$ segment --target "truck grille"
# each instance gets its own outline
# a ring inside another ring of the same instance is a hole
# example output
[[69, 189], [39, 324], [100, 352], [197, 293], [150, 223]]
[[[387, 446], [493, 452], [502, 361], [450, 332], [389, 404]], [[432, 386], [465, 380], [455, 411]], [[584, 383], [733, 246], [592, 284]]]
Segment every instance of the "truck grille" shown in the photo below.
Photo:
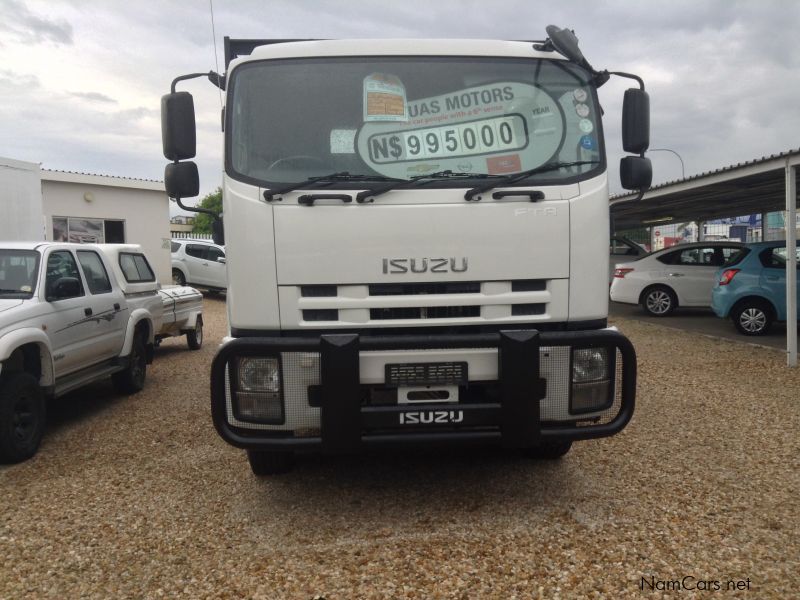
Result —
[[540, 322], [558, 319], [566, 320], [568, 280], [523, 279], [504, 281], [402, 282], [345, 285], [314, 285], [280, 286], [281, 315], [286, 327], [297, 325], [354, 327], [374, 325], [387, 326], [407, 326], [415, 324], [446, 325], [515, 322]]

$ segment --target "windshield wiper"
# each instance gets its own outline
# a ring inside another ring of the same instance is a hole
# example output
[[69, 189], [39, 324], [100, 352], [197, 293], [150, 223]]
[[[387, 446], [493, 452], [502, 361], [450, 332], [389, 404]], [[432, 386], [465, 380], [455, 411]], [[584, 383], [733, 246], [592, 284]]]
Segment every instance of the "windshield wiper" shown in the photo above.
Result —
[[442, 171], [413, 177], [407, 180], [395, 180], [391, 183], [385, 186], [366, 190], [357, 194], [356, 199], [358, 203], [372, 202], [373, 201], [366, 198], [373, 198], [395, 189], [406, 187], [416, 187], [444, 179], [474, 179], [501, 178], [505, 176], [479, 173], [472, 173], [454, 172], [450, 170]]
[[599, 164], [599, 161], [573, 161], [569, 162], [558, 162], [548, 163], [535, 168], [506, 176], [501, 176], [501, 180], [495, 180], [474, 187], [466, 192], [464, 196], [465, 200], [471, 201], [478, 195], [498, 187], [509, 185], [527, 178], [536, 174], [577, 166], [591, 164]]
[[273, 201], [276, 197], [295, 190], [320, 182], [329, 184], [339, 181], [381, 181], [404, 182], [407, 180], [377, 175], [355, 175], [343, 170], [343, 172], [337, 172], [326, 175], [310, 177], [305, 180], [270, 189], [264, 191], [264, 199], [268, 202]]

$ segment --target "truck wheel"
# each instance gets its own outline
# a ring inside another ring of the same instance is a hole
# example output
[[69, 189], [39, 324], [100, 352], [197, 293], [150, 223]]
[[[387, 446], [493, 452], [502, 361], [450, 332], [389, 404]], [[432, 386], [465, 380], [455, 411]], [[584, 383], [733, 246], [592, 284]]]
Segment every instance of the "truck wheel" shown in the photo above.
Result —
[[188, 346], [191, 350], [198, 350], [202, 347], [203, 339], [203, 324], [202, 317], [198, 315], [196, 322], [195, 329], [188, 331], [186, 335]]
[[677, 299], [673, 291], [669, 288], [665, 286], [655, 286], [647, 290], [643, 295], [641, 303], [643, 308], [649, 315], [657, 317], [667, 316], [673, 312], [677, 306]]
[[37, 451], [44, 433], [46, 418], [46, 406], [44, 397], [36, 379], [31, 374], [23, 373], [11, 373], [0, 384], [0, 463], [17, 463], [32, 457]]
[[572, 445], [572, 441], [551, 441], [547, 442], [543, 442], [533, 447], [526, 449], [526, 453], [530, 458], [548, 460], [554, 460], [562, 457], [570, 451]]
[[731, 318], [738, 331], [744, 335], [753, 336], [765, 335], [771, 328], [773, 323], [773, 319], [771, 307], [765, 302], [755, 299], [751, 300], [746, 300], [737, 305], [731, 312]]
[[126, 394], [133, 394], [143, 389], [145, 383], [147, 362], [146, 350], [144, 338], [141, 333], [137, 333], [134, 338], [129, 358], [129, 364], [125, 369], [112, 375], [112, 383], [117, 391]]
[[261, 476], [285, 473], [291, 471], [294, 465], [294, 456], [292, 452], [280, 451], [263, 451], [247, 450], [248, 460], [252, 471], [256, 476]]
[[180, 286], [184, 286], [186, 283], [185, 277], [182, 272], [178, 269], [172, 269], [172, 279], [173, 283]]

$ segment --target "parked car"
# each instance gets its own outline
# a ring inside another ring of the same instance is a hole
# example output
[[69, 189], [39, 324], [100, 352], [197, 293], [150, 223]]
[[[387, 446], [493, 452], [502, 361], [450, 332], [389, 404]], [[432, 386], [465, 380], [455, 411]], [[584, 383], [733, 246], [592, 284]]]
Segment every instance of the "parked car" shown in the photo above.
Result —
[[610, 240], [609, 255], [609, 285], [613, 281], [613, 277], [617, 262], [627, 262], [634, 260], [647, 254], [648, 252], [645, 247], [623, 236], [612, 236]]
[[678, 245], [646, 255], [638, 260], [617, 265], [610, 291], [612, 301], [633, 304], [640, 304], [647, 313], [653, 316], [665, 316], [670, 314], [678, 307], [710, 307], [712, 290], [717, 269], [743, 251], [745, 245], [737, 242], [699, 242]]
[[[46, 397], [56, 397], [110, 375], [116, 388], [123, 393], [136, 393], [144, 387], [147, 366], [152, 360], [155, 336], [161, 326], [162, 302], [156, 291], [158, 285], [153, 271], [139, 246], [127, 245], [109, 250], [110, 246], [57, 243], [0, 243], [0, 462], [18, 462], [32, 456], [38, 449], [45, 427]], [[121, 285], [116, 273], [122, 274], [126, 289]]]
[[171, 244], [172, 258], [172, 273], [173, 283], [177, 285], [192, 285], [215, 291], [227, 290], [227, 277], [225, 261], [225, 251], [223, 247], [207, 241], [182, 239], [173, 239]]
[[[712, 307], [717, 316], [724, 318], [730, 317], [738, 331], [745, 335], [755, 336], [767, 334], [775, 321], [785, 321], [787, 316], [786, 297], [786, 277], [785, 270], [787, 253], [784, 241], [750, 244], [736, 257], [718, 270], [712, 292]], [[800, 250], [798, 250], [798, 262], [800, 262]], [[800, 293], [800, 281], [798, 281], [798, 293]]]

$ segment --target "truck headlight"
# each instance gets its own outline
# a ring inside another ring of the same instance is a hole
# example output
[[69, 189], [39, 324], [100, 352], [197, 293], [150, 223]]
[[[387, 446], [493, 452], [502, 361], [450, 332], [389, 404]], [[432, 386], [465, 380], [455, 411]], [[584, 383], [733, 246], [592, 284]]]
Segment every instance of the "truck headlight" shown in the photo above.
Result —
[[613, 402], [613, 394], [614, 390], [613, 381], [613, 359], [608, 348], [582, 348], [572, 350], [572, 369], [571, 378], [570, 413], [574, 414], [600, 411], [610, 407]]
[[239, 357], [236, 361], [235, 390], [233, 401], [233, 410], [235, 418], [245, 421], [272, 424], [282, 424], [284, 420], [284, 413], [282, 397], [280, 363], [277, 357], [248, 357]]

